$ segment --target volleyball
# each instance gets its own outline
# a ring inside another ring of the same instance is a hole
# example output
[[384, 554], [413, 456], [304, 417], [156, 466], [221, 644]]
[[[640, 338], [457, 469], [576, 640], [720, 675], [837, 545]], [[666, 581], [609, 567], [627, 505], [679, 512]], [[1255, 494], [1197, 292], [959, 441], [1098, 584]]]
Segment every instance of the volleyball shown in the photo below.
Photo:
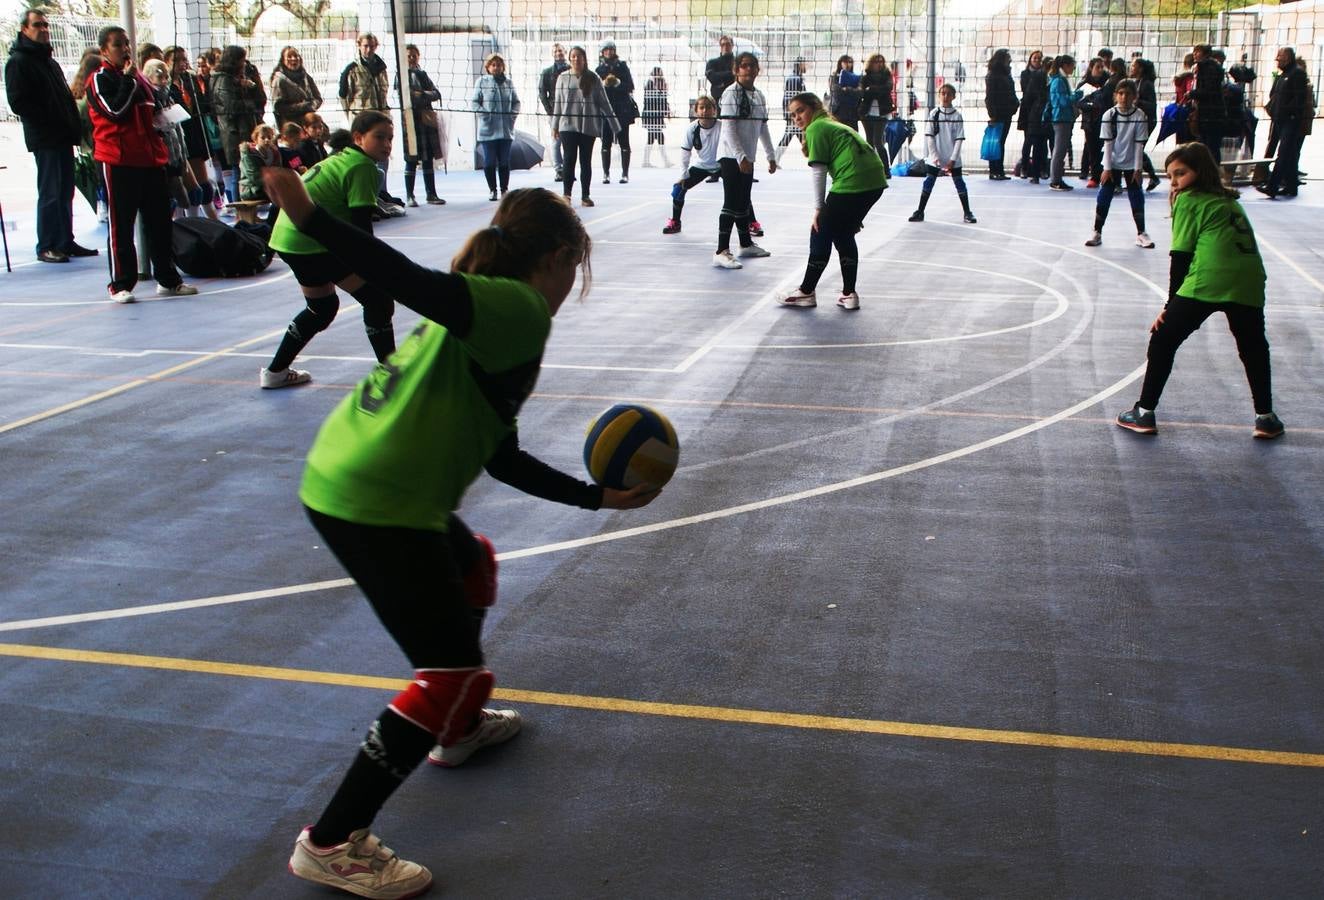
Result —
[[674, 427], [664, 415], [646, 406], [634, 404], [619, 404], [611, 407], [595, 418], [588, 428], [584, 449], [584, 461], [591, 478], [599, 485], [620, 490], [627, 490], [641, 483], [660, 487], [668, 482], [677, 468], [680, 447]]

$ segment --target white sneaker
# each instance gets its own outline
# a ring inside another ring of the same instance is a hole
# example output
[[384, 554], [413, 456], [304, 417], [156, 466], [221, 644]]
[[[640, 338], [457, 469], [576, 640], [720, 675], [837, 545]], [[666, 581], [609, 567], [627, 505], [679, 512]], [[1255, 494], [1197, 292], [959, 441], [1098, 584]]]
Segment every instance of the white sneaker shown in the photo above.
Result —
[[1136, 246], [1146, 249], [1152, 249], [1155, 247], [1155, 243], [1146, 232], [1141, 232], [1137, 234], [1136, 241]]
[[136, 299], [132, 291], [124, 288], [123, 290], [111, 292], [110, 297], [111, 301], [122, 304], [134, 303]]
[[1101, 245], [1102, 241], [1101, 232], [1095, 231], [1089, 239], [1085, 242], [1085, 246], [1088, 246], [1092, 247]]
[[312, 380], [309, 372], [292, 368], [277, 372], [272, 371], [265, 367], [260, 369], [260, 387], [264, 389], [274, 389], [288, 387], [309, 382]]
[[742, 269], [743, 265], [733, 256], [729, 250], [716, 252], [713, 258], [713, 266], [726, 269]]
[[812, 308], [817, 306], [815, 292], [806, 293], [798, 289], [781, 300], [780, 305], [784, 307]]
[[311, 842], [311, 826], [301, 831], [288, 864], [289, 871], [300, 878], [340, 889], [362, 897], [392, 900], [417, 896], [432, 884], [432, 874], [423, 866], [401, 859], [366, 828], [352, 832], [346, 842], [327, 848], [319, 848]]
[[436, 746], [428, 754], [428, 763], [444, 767], [454, 767], [464, 763], [477, 749], [502, 743], [512, 738], [521, 730], [521, 716], [516, 710], [496, 710], [482, 709], [479, 724], [470, 734], [448, 747]]
[[194, 286], [185, 283], [181, 283], [172, 287], [168, 287], [158, 284], [156, 288], [156, 294], [163, 296], [190, 296], [198, 294], [198, 289]]
[[860, 309], [859, 297], [857, 292], [853, 292], [840, 295], [837, 301], [837, 305], [844, 310], [854, 311]]
[[754, 243], [740, 248], [739, 255], [742, 258], [763, 258], [771, 256], [771, 252]]

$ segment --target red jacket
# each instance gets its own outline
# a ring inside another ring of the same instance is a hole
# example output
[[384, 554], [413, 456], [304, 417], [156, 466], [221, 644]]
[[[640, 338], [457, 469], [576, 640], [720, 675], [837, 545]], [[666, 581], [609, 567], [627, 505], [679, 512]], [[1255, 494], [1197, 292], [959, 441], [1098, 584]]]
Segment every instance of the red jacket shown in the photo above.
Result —
[[153, 126], [156, 105], [151, 87], [139, 72], [128, 75], [104, 62], [102, 67], [90, 76], [87, 83], [88, 111], [93, 125], [94, 159], [113, 165], [148, 168], [165, 166], [168, 161], [168, 150]]

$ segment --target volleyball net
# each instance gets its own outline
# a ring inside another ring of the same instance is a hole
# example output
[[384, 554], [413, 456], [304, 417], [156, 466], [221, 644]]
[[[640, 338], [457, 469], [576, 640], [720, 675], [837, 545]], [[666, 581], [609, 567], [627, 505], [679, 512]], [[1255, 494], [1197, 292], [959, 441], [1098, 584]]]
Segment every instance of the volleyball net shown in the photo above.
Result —
[[[767, 97], [773, 141], [784, 131], [783, 100], [792, 85], [825, 96], [840, 57], [851, 56], [858, 74], [872, 55], [881, 54], [891, 75], [896, 114], [919, 120], [934, 103], [940, 86], [952, 85], [967, 123], [967, 153], [978, 166], [978, 126], [984, 122], [985, 75], [989, 58], [999, 48], [1009, 49], [1015, 78], [1032, 52], [1073, 55], [1082, 68], [1105, 47], [1122, 60], [1140, 56], [1155, 64], [1159, 108], [1175, 100], [1173, 79], [1194, 44], [1207, 43], [1225, 51], [1228, 68], [1240, 64], [1256, 75], [1246, 86], [1246, 100], [1261, 118], [1275, 74], [1277, 49], [1291, 46], [1315, 86], [1324, 70], [1324, 0], [1255, 5], [1197, 0], [816, 0], [408, 0], [139, 0], [132, 10], [117, 0], [63, 0], [45, 5], [57, 60], [71, 78], [85, 49], [95, 46], [98, 29], [109, 24], [127, 25], [136, 44], [179, 45], [194, 59], [204, 50], [238, 44], [268, 82], [285, 46], [296, 48], [325, 100], [321, 112], [331, 129], [349, 122], [338, 96], [341, 72], [357, 58], [356, 39], [365, 32], [376, 36], [393, 85], [405, 59], [404, 46], [413, 45], [442, 98], [437, 102], [452, 164], [467, 168], [476, 128], [471, 98], [488, 54], [500, 52], [523, 106], [515, 127], [550, 143], [549, 118], [538, 98], [542, 73], [553, 63], [554, 46], [584, 48], [591, 68], [608, 41], [633, 73], [636, 105], [660, 115], [667, 145], [676, 145], [691, 114], [693, 98], [710, 91], [705, 67], [719, 52], [719, 37], [730, 36], [736, 53], [751, 51], [762, 61], [758, 85]], [[24, 6], [19, 2], [3, 20], [15, 34]], [[403, 105], [397, 91], [390, 100], [397, 113]], [[4, 104], [0, 117], [13, 118]]]

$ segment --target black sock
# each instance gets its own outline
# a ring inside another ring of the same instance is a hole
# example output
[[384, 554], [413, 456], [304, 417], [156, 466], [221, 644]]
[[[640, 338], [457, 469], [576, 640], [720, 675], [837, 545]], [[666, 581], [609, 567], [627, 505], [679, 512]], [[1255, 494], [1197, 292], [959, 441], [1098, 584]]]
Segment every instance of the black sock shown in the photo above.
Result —
[[963, 210], [966, 215], [970, 215], [971, 211], [968, 199], [968, 193], [959, 193], [958, 197], [961, 203]]
[[372, 725], [345, 777], [312, 831], [311, 838], [314, 844], [321, 847], [329, 847], [345, 841], [351, 832], [369, 826], [382, 806], [394, 791], [424, 758], [435, 744], [435, 737], [387, 709]]
[[334, 291], [330, 295], [316, 298], [305, 298], [306, 304], [305, 309], [299, 312], [291, 322], [277, 350], [268, 366], [269, 371], [278, 372], [287, 369], [300, 352], [315, 335], [329, 326], [334, 319], [338, 306], [338, 298]]
[[918, 209], [919, 212], [923, 212], [925, 209], [930, 197], [931, 191], [923, 191], [921, 194]]
[[719, 214], [719, 226], [718, 253], [729, 250], [730, 246], [730, 237], [732, 226], [734, 222], [734, 217], [726, 213]]
[[385, 291], [369, 283], [365, 284], [351, 293], [362, 306], [365, 332], [379, 362], [383, 361], [396, 349], [392, 322], [394, 301]]

